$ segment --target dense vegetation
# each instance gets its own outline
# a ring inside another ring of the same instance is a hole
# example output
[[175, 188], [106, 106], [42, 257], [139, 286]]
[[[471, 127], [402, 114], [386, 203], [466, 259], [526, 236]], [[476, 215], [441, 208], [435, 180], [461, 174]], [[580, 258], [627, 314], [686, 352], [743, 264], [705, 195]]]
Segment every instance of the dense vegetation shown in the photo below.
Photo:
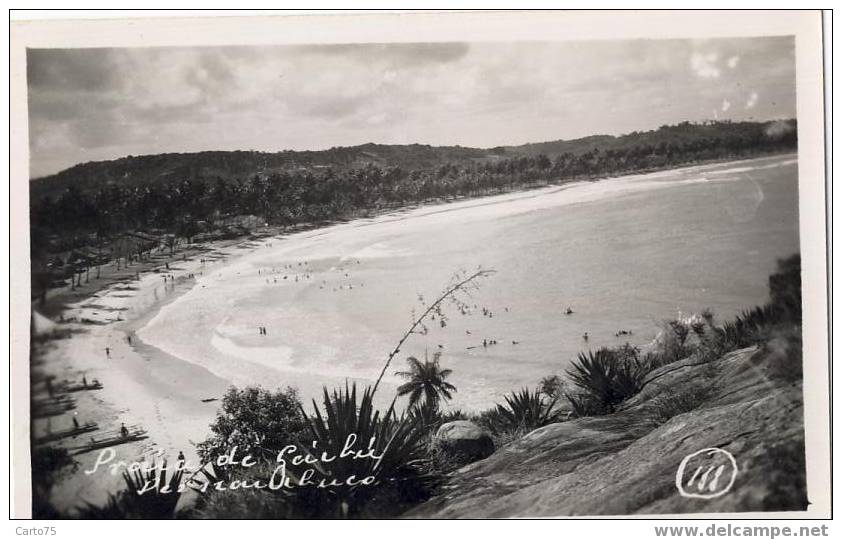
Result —
[[[450, 197], [472, 196], [553, 183], [671, 167], [717, 159], [731, 159], [796, 149], [795, 120], [761, 123], [742, 122], [688, 123], [616, 137], [603, 136], [483, 150], [459, 147], [401, 146], [366, 145], [315, 152], [211, 152], [130, 157], [108, 162], [82, 164], [55, 175], [30, 182], [32, 257], [35, 284], [44, 286], [106, 261], [129, 257], [156, 243], [190, 242], [203, 232], [217, 232], [244, 216], [254, 216], [252, 223], [268, 223], [282, 227], [355, 217], [370, 211]], [[126, 237], [142, 245], [137, 249], [126, 246]]]

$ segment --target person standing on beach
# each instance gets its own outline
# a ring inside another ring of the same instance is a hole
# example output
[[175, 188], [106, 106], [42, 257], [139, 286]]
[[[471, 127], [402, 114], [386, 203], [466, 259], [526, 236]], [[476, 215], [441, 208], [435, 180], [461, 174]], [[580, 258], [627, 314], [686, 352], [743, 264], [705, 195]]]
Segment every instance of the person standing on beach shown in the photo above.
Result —
[[110, 348], [108, 347], [105, 348], [106, 356], [108, 358], [110, 358]]

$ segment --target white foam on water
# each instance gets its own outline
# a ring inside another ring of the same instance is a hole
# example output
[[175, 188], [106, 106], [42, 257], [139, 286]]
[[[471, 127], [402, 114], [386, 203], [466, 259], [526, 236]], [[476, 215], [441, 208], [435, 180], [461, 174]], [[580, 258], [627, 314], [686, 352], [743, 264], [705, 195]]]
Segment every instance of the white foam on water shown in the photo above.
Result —
[[[347, 350], [335, 349], [315, 335], [350, 329], [359, 338], [355, 344], [359, 348], [369, 328], [353, 325], [356, 321], [344, 315], [360, 307], [340, 291], [334, 296], [319, 296], [318, 284], [341, 264], [314, 274], [309, 283], [293, 283], [291, 279], [266, 286], [265, 278], [274, 279], [271, 275], [256, 276], [258, 269], [280, 264], [319, 260], [363, 260], [360, 276], [366, 268], [365, 262], [423, 256], [427, 243], [416, 248], [406, 238], [447, 242], [465, 230], [495, 230], [505, 218], [533, 212], [620, 198], [629, 194], [712, 183], [753, 180], [750, 171], [775, 168], [797, 163], [796, 159], [780, 159], [771, 163], [765, 158], [755, 167], [742, 160], [733, 166], [718, 164], [565, 185], [423, 207], [355, 222], [332, 225], [318, 230], [291, 234], [282, 241], [267, 240], [262, 247], [236, 253], [237, 258], [212, 266], [198, 277], [195, 288], [165, 306], [138, 334], [146, 342], [182, 359], [202, 365], [223, 378], [247, 378], [251, 372], [249, 365], [256, 365], [276, 371], [339, 377], [369, 377], [378, 370], [372, 367], [380, 354], [374, 354], [371, 365], [356, 365]], [[284, 328], [283, 322], [290, 316], [306, 317], [306, 322], [297, 321], [289, 331], [301, 330], [296, 344], [284, 341], [273, 328], [269, 346], [253, 337], [256, 328], [239, 327], [226, 316], [239, 298], [265, 302], [269, 309], [264, 325]], [[460, 386], [460, 393], [491, 391], [492, 383], [475, 376], [469, 386]], [[736, 200], [742, 214], [750, 215], [750, 206], [757, 204], [755, 188]], [[306, 341], [315, 341], [307, 344], [307, 362], [296, 362], [297, 346]], [[412, 275], [401, 268], [394, 275], [400, 279], [413, 279]], [[183, 341], [206, 340], [204, 349]], [[276, 305], [270, 305], [276, 292], [280, 294]], [[324, 321], [315, 306], [326, 311]], [[376, 301], [394, 301], [389, 297], [379, 297]], [[356, 277], [356, 265], [347, 268]], [[416, 285], [409, 280], [405, 285], [411, 288]], [[382, 279], [383, 273], [373, 273]]]

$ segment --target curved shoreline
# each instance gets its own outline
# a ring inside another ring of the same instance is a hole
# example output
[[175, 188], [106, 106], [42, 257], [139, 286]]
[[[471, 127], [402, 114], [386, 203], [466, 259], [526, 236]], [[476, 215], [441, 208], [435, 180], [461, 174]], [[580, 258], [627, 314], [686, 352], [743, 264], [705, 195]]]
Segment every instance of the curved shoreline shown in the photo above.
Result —
[[[191, 258], [187, 260], [163, 256], [160, 263], [137, 265], [137, 278], [109, 276], [110, 268], [103, 272], [103, 281], [92, 283], [99, 289], [84, 294], [81, 290], [72, 295], [84, 297], [78, 302], [63, 302], [61, 318], [69, 331], [83, 334], [55, 341], [42, 352], [44, 373], [59, 380], [99, 379], [104, 387], [97, 391], [80, 391], [73, 394], [75, 408], [72, 413], [33, 422], [34, 434], [69, 429], [74, 418], [82, 424], [92, 422], [98, 425], [91, 437], [100, 437], [117, 431], [122, 423], [147, 430], [142, 441], [115, 446], [116, 460], [135, 461], [158, 456], [174, 460], [180, 450], [190, 459], [195, 460], [194, 442], [202, 441], [208, 435], [208, 427], [217, 409], [217, 402], [201, 402], [207, 398], [219, 398], [230, 384], [200, 366], [170, 355], [139, 338], [136, 332], [166, 306], [191, 289], [196, 281], [189, 276], [203, 270], [196, 258], [246, 244], [249, 240], [241, 239], [234, 242], [227, 240], [204, 246], [195, 246], [189, 249]], [[87, 502], [98, 504], [105, 503], [107, 495], [123, 488], [123, 478], [105, 471], [94, 476], [77, 472], [65, 477], [53, 487], [52, 501], [59, 510], [70, 510]], [[79, 470], [89, 470], [99, 455], [98, 450], [74, 455]], [[70, 449], [77, 448], [87, 437], [64, 439], [53, 445]], [[57, 291], [57, 296], [71, 298], [69, 291]], [[32, 389], [33, 395], [41, 391], [40, 386]]]
[[[121, 422], [142, 424], [150, 433], [146, 443], [119, 445], [120, 459], [131, 460], [146, 457], [156, 449], [161, 449], [172, 459], [178, 451], [184, 451], [190, 461], [195, 455], [192, 443], [200, 441], [209, 434], [208, 427], [219, 404], [201, 400], [220, 396], [230, 383], [205, 367], [167, 352], [139, 338], [136, 334], [167, 307], [195, 288], [196, 279], [176, 277], [172, 289], [162, 297], [155, 296], [161, 286], [161, 272], [182, 276], [203, 271], [195, 259], [204, 255], [193, 253], [189, 262], [176, 261], [178, 268], [162, 272], [163, 262], [145, 269], [135, 295], [119, 293], [126, 289], [113, 284], [97, 295], [97, 304], [126, 296], [127, 301], [117, 300], [115, 309], [127, 309], [127, 319], [86, 327], [88, 335], [63, 342], [49, 353], [48, 361], [61, 376], [93, 373], [103, 381], [106, 387], [99, 395], [78, 395], [77, 410], [85, 420], [93, 418], [104, 429], [115, 429]], [[392, 209], [376, 216], [264, 237], [265, 241], [301, 236], [307, 239], [322, 236], [339, 227], [354, 228], [386, 223], [532, 198], [597, 182], [584, 181], [406, 208]], [[96, 503], [123, 485], [119, 476], [107, 480], [76, 473], [56, 488], [62, 494], [53, 498], [78, 504], [80, 498]], [[208, 248], [217, 252], [232, 250], [226, 260], [212, 268], [206, 277], [242, 259], [262, 244], [245, 239], [208, 244]], [[747, 160], [728, 162], [735, 164], [774, 158], [786, 158], [786, 153]], [[71, 309], [92, 310], [92, 298], [87, 298]], [[87, 469], [95, 454], [87, 454], [77, 459]], [[654, 174], [647, 173], [600, 180], [620, 180]], [[111, 349], [111, 359], [105, 363], [102, 350], [107, 346]], [[692, 169], [712, 165], [704, 164], [666, 171]]]

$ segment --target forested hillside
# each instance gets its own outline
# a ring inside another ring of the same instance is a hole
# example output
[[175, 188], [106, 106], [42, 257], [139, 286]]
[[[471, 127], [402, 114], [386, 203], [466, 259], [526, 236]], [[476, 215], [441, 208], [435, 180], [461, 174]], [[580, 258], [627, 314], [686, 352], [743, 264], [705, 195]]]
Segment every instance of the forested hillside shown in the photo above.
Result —
[[238, 216], [253, 215], [256, 222], [287, 226], [355, 217], [370, 211], [456, 196], [474, 196], [519, 188], [665, 168], [713, 160], [741, 158], [796, 149], [796, 120], [759, 123], [743, 122], [686, 123], [620, 136], [595, 136], [569, 141], [557, 141], [487, 149], [417, 145], [366, 145], [317, 151], [267, 153], [243, 151], [131, 156], [112, 161], [80, 164], [57, 174], [30, 182], [33, 270], [53, 273], [60, 262], [62, 274], [79, 271], [78, 267], [129, 254], [115, 252], [115, 241], [130, 234], [150, 239], [145, 243], [191, 241], [200, 233], [215, 231]]

